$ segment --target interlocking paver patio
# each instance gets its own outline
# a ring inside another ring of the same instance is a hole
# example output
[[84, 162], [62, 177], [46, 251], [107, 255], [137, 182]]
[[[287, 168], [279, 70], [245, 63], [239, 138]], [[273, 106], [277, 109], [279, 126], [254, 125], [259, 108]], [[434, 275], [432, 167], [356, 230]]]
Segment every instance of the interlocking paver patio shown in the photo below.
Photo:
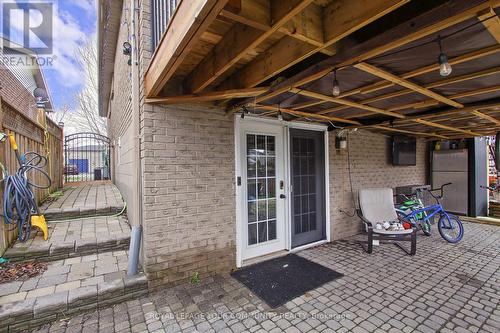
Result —
[[498, 332], [500, 328], [499, 286], [500, 272], [500, 228], [481, 224], [465, 223], [465, 236], [461, 243], [455, 245], [449, 244], [440, 238], [436, 229], [432, 237], [419, 236], [417, 253], [415, 257], [408, 256], [394, 246], [388, 244], [375, 247], [373, 255], [365, 254], [355, 240], [365, 238], [359, 236], [302, 251], [298, 254], [340, 272], [345, 275], [289, 302], [280, 308], [272, 310], [240, 283], [228, 276], [222, 277], [204, 278], [200, 285], [186, 284], [153, 292], [148, 296], [75, 317], [40, 328], [37, 332], [79, 332], [83, 331], [122, 332], [325, 332]]
[[[90, 258], [80, 257], [86, 262], [76, 262], [71, 259], [60, 260], [49, 263], [46, 271], [41, 275], [22, 281], [15, 281], [1, 284], [0, 304], [8, 303], [8, 296], [14, 295], [21, 291], [25, 293], [23, 299], [34, 298], [53, 294], [59, 291], [70, 290], [78, 288], [89, 278], [97, 278], [101, 277], [102, 282], [106, 280], [108, 274], [116, 271], [120, 275], [114, 275], [115, 278], [119, 279], [126, 275], [127, 262], [128, 258], [126, 251], [116, 251], [103, 253], [91, 258], [92, 260], [87, 260]], [[99, 267], [113, 267], [113, 271], [110, 272], [106, 271], [99, 272]], [[93, 285], [99, 284], [95, 282]]]
[[64, 188], [63, 196], [51, 202], [46, 203], [41, 206], [41, 210], [49, 220], [54, 218], [96, 215], [109, 215], [121, 211], [124, 206], [123, 200], [119, 191], [115, 185], [108, 181], [100, 181], [96, 182], [87, 182], [76, 185], [69, 185]]

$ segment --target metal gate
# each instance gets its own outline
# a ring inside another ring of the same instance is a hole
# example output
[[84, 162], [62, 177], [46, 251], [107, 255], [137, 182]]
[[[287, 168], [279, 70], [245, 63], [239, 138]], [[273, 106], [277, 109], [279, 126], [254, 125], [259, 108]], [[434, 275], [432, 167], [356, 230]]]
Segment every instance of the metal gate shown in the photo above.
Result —
[[64, 147], [64, 174], [66, 182], [70, 182], [93, 181], [110, 179], [111, 175], [110, 158], [111, 147], [109, 138], [98, 133], [83, 132], [85, 133], [78, 133], [65, 136]]

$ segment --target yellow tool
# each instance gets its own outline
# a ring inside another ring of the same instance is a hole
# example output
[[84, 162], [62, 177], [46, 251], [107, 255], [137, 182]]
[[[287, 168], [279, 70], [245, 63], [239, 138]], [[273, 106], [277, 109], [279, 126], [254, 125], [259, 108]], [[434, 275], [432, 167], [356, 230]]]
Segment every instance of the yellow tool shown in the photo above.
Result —
[[43, 239], [46, 241], [48, 238], [48, 228], [44, 215], [34, 215], [32, 216], [31, 217], [31, 226], [39, 228], [41, 230], [43, 234]]

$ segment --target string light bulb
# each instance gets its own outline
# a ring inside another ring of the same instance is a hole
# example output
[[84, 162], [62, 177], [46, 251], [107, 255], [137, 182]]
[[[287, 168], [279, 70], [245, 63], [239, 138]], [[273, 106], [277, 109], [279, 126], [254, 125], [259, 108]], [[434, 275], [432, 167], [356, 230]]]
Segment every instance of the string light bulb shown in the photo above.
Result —
[[452, 72], [452, 68], [449, 62], [448, 63], [448, 58], [444, 52], [442, 50], [441, 38], [442, 37], [438, 36], [438, 42], [440, 53], [438, 59], [439, 67], [439, 71], [440, 75], [444, 77], [449, 76]]
[[278, 116], [277, 117], [279, 121], [283, 121], [283, 116], [281, 111], [278, 111]]
[[340, 90], [339, 82], [338, 82], [336, 74], [336, 68], [334, 71], [334, 79], [333, 84], [332, 95], [336, 97], [339, 96], [341, 91]]

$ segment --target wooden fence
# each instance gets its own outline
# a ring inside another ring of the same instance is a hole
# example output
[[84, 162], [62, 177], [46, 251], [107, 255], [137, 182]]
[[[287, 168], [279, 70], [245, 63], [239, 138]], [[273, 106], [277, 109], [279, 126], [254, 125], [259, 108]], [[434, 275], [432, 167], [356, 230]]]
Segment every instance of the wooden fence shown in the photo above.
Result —
[[[50, 175], [52, 182], [50, 189], [44, 190], [36, 189], [35, 194], [39, 203], [48, 196], [51, 192], [55, 191], [63, 186], [63, 131], [51, 120], [47, 118], [40, 112], [39, 119], [35, 120], [20, 112], [10, 105], [4, 102], [0, 98], [0, 132], [8, 134], [14, 134], [21, 154], [31, 151], [36, 152], [48, 158], [48, 164], [45, 169]], [[19, 166], [16, 157], [8, 140], [0, 144], [0, 161], [7, 170], [9, 174], [15, 173]], [[12, 230], [13, 226], [5, 225], [2, 218], [0, 225], [0, 256], [17, 236], [17, 230]], [[39, 184], [44, 184], [45, 180], [43, 176], [38, 173], [31, 180]], [[3, 181], [2, 183], [0, 197], [0, 203], [3, 203]]]

